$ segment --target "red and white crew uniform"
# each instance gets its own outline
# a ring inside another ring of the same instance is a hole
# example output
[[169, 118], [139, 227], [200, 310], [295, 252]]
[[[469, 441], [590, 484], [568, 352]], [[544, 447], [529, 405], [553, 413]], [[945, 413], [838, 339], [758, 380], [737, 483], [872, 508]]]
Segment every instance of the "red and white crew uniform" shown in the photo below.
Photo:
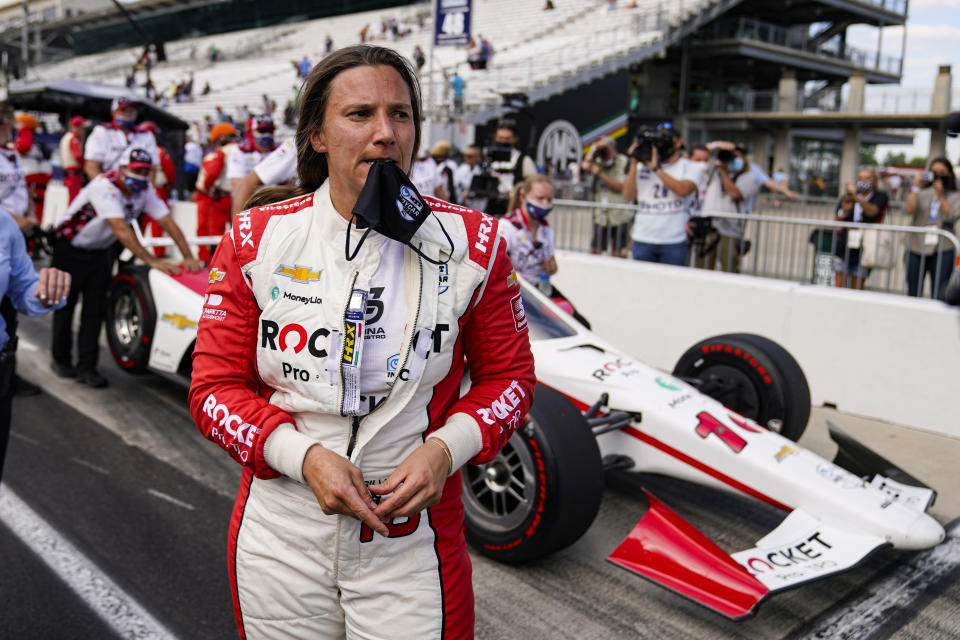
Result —
[[[274, 140], [274, 125], [272, 119], [269, 115], [262, 115], [250, 119], [248, 133], [248, 137], [238, 145], [236, 152], [230, 156], [227, 168], [227, 174], [235, 192], [237, 184], [232, 181], [241, 181], [256, 168], [263, 158], [274, 151], [277, 147]], [[238, 203], [238, 210], [244, 203]]]
[[17, 128], [17, 136], [14, 144], [14, 148], [20, 157], [29, 196], [33, 204], [33, 213], [38, 221], [42, 221], [45, 191], [46, 187], [52, 176], [52, 167], [35, 141], [35, 132], [39, 124], [32, 114], [23, 113], [16, 116]]
[[[234, 139], [237, 133], [234, 127], [227, 123], [220, 123], [211, 129], [211, 142], [219, 146], [204, 157], [197, 177], [195, 198], [197, 203], [197, 236], [210, 236], [221, 235], [225, 232], [231, 216], [231, 201], [232, 184], [227, 171], [227, 167], [238, 146]], [[198, 248], [198, 259], [208, 263], [212, 254], [210, 247], [203, 245]]]
[[[490, 461], [519, 425], [533, 401], [534, 369], [520, 295], [495, 218], [426, 197], [437, 218], [427, 220], [411, 241], [438, 262], [450, 251], [436, 220], [450, 233], [455, 248], [446, 265], [433, 265], [406, 246], [372, 232], [351, 262], [343, 255], [348, 225], [331, 204], [328, 181], [312, 194], [240, 213], [215, 254], [195, 349], [189, 404], [199, 429], [243, 465], [243, 478], [230, 525], [229, 562], [238, 625], [244, 638], [343, 637], [345, 620], [358, 637], [472, 638], [474, 621], [470, 563], [464, 540], [460, 466]], [[371, 484], [386, 479], [399, 463], [435, 434], [451, 449], [452, 468], [439, 503], [410, 518], [398, 517], [388, 524], [391, 537], [383, 537], [350, 516], [324, 514], [301, 472], [306, 449], [317, 443], [348, 458]], [[471, 389], [460, 398], [465, 358], [470, 367]], [[350, 241], [354, 248], [362, 233], [353, 228]]]
[[[84, 160], [90, 160], [100, 163], [101, 172], [117, 169], [124, 151], [133, 148], [139, 148], [147, 151], [156, 162], [159, 157], [155, 135], [149, 129], [137, 128], [132, 123], [125, 120], [119, 120], [115, 117], [113, 121], [100, 124], [94, 127], [86, 141], [84, 151]], [[133, 102], [120, 99], [114, 99], [113, 111], [129, 106], [136, 106]]]
[[61, 138], [59, 145], [60, 158], [64, 176], [63, 181], [69, 192], [69, 199], [71, 203], [83, 187], [84, 139], [81, 131], [91, 123], [80, 116], [73, 116], [70, 121], [70, 128]]

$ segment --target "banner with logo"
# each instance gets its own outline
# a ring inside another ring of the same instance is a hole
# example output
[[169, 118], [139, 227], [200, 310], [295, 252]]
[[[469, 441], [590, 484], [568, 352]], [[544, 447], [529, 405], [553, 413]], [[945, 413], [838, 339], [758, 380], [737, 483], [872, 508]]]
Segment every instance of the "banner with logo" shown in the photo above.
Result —
[[434, 31], [434, 42], [435, 46], [456, 45], [467, 45], [470, 39], [471, 15], [471, 6], [472, 0], [435, 0], [436, 4]]

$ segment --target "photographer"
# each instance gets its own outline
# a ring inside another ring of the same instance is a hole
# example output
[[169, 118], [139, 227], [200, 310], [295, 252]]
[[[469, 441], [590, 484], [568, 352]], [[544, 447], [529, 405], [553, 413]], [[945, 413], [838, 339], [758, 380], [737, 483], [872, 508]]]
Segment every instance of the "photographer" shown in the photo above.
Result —
[[[626, 204], [626, 200], [622, 196], [623, 184], [626, 177], [628, 161], [626, 155], [617, 153], [614, 141], [605, 135], [595, 145], [582, 164], [583, 174], [592, 176], [594, 201], [604, 203]], [[593, 210], [593, 227], [591, 245], [591, 253], [598, 254], [605, 252], [609, 246], [611, 256], [624, 256], [629, 243], [630, 225], [634, 212], [627, 209], [598, 207]]]
[[490, 174], [499, 181], [498, 196], [490, 198], [484, 211], [488, 214], [498, 216], [507, 213], [510, 197], [515, 185], [538, 173], [536, 166], [532, 158], [519, 149], [519, 131], [516, 121], [509, 119], [503, 119], [498, 124], [494, 135], [493, 148], [487, 149], [486, 155]]
[[[738, 213], [745, 212], [744, 204], [756, 194], [757, 186], [744, 150], [731, 145], [718, 151], [716, 163], [708, 169], [706, 173], [702, 211], [708, 221], [711, 213]], [[719, 257], [721, 271], [738, 273], [740, 259], [750, 246], [743, 238], [745, 221], [737, 219], [719, 218], [709, 223], [700, 222], [703, 218], [694, 218], [687, 226], [688, 233], [692, 236], [694, 249], [693, 266], [713, 270]]]
[[[956, 178], [952, 164], [944, 156], [933, 159], [919, 189], [911, 193], [906, 202], [906, 213], [911, 217], [910, 226], [944, 229], [956, 234], [960, 215], [960, 193], [957, 189]], [[921, 296], [926, 275], [931, 276], [933, 297], [943, 300], [947, 283], [955, 261], [955, 252], [952, 246], [933, 234], [916, 235], [912, 234], [909, 241], [907, 256], [907, 287], [909, 296]]]
[[[867, 168], [861, 168], [857, 175], [857, 183], [847, 183], [835, 216], [837, 221], [881, 224], [887, 208], [888, 200], [887, 194], [877, 190], [879, 179], [875, 171]], [[862, 231], [858, 229], [839, 229], [836, 235], [833, 264], [835, 275], [835, 286], [841, 288], [845, 286], [855, 289], [863, 289], [871, 270], [860, 264], [862, 237]]]
[[668, 125], [662, 125], [655, 130], [644, 131], [630, 147], [627, 175], [623, 185], [622, 195], [627, 202], [637, 200], [637, 210], [632, 232], [632, 254], [634, 259], [683, 266], [686, 262], [688, 253], [686, 227], [689, 207], [696, 195], [697, 185], [701, 179], [702, 165], [681, 157], [682, 138]]

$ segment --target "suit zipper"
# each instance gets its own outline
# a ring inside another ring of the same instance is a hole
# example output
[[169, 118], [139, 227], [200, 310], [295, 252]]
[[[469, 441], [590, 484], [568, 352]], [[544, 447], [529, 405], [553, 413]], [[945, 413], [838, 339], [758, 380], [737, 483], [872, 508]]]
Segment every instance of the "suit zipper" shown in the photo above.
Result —
[[416, 298], [417, 304], [411, 334], [411, 338], [408, 344], [405, 352], [403, 361], [398, 368], [398, 382], [399, 380], [399, 375], [406, 367], [409, 361], [410, 352], [417, 337], [417, 324], [419, 317], [423, 292], [423, 268], [422, 259], [418, 253], [419, 285]]

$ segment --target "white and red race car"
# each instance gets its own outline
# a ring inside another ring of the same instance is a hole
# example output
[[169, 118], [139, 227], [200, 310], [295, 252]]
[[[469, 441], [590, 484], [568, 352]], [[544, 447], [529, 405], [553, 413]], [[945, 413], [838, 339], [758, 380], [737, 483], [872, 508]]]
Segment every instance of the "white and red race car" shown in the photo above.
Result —
[[[572, 544], [591, 526], [602, 498], [605, 469], [660, 474], [745, 495], [783, 510], [787, 515], [776, 528], [747, 549], [729, 554], [653, 496], [645, 492], [650, 508], [624, 540], [609, 555], [607, 559], [734, 619], [748, 615], [769, 594], [852, 568], [882, 546], [907, 550], [931, 548], [944, 540], [944, 528], [925, 512], [935, 497], [934, 491], [834, 428], [830, 433], [841, 449], [833, 462], [797, 445], [810, 413], [809, 391], [799, 364], [783, 349], [768, 339], [749, 334], [729, 334], [706, 339], [681, 356], [672, 375], [642, 364], [581, 327], [534, 287], [520, 282], [539, 383], [530, 417], [491, 463], [463, 469], [467, 538], [481, 553], [511, 564], [542, 557]], [[219, 273], [170, 275], [126, 263], [111, 285], [107, 313], [108, 342], [118, 365], [133, 373], [152, 371], [189, 378], [197, 323], [204, 312], [205, 287]]]

